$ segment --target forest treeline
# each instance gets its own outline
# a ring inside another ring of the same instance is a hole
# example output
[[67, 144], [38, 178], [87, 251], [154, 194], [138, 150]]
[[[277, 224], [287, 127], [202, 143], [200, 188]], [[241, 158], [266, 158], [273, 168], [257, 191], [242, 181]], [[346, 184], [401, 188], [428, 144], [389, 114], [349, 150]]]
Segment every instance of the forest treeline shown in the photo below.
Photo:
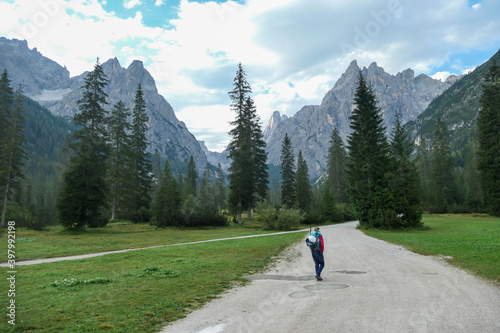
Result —
[[[315, 223], [356, 219], [364, 226], [382, 228], [421, 227], [421, 213], [485, 212], [500, 216], [500, 110], [500, 72], [495, 62], [484, 79], [476, 134], [467, 138], [464, 151], [451, 151], [449, 134], [441, 117], [436, 120], [433, 141], [421, 137], [413, 140], [397, 116], [394, 131], [387, 136], [372, 86], [360, 75], [351, 118], [351, 133], [344, 144], [337, 130], [333, 128], [328, 155], [328, 168], [316, 182], [311, 183], [306, 162], [301, 151], [295, 157], [288, 134], [283, 138], [280, 167], [267, 166], [266, 147], [251, 90], [243, 66], [239, 64], [229, 97], [236, 116], [232, 123], [228, 151], [231, 164], [226, 175], [220, 167], [207, 164], [202, 175], [198, 175], [193, 156], [187, 161], [169, 161], [159, 152], [148, 154], [146, 103], [141, 86], [137, 87], [133, 109], [129, 110], [121, 100], [110, 108], [104, 90], [108, 82], [99, 61], [85, 78], [82, 98], [77, 102], [78, 110], [71, 123], [54, 115], [23, 95], [21, 86], [14, 92], [7, 71], [3, 72], [0, 82], [0, 188], [2, 227], [7, 220], [15, 220], [17, 225], [42, 230], [46, 225], [60, 224], [69, 228], [101, 227], [118, 219], [152, 223], [158, 226], [189, 226], [224, 225], [231, 221], [242, 223], [242, 213], [252, 219], [252, 211], [257, 210], [261, 218], [273, 229], [289, 229], [301, 223]], [[172, 165], [187, 165], [187, 169], [172, 171]]]

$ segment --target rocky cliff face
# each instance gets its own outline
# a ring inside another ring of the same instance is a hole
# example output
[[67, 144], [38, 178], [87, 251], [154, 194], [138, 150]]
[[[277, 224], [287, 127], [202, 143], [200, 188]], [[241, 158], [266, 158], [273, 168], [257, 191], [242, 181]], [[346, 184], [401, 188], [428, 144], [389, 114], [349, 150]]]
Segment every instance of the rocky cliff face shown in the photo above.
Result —
[[388, 135], [392, 130], [395, 116], [398, 111], [402, 114], [403, 123], [414, 119], [423, 112], [432, 100], [446, 89], [457, 79], [453, 76], [445, 82], [433, 79], [425, 75], [414, 76], [414, 70], [408, 69], [395, 75], [388, 74], [374, 62], [367, 68], [360, 69], [356, 61], [353, 61], [334, 86], [324, 97], [320, 105], [305, 106], [292, 117], [283, 120], [271, 131], [272, 135], [268, 136], [267, 147], [269, 162], [276, 165], [280, 164], [281, 144], [286, 132], [291, 139], [296, 157], [301, 149], [308, 164], [310, 177], [318, 177], [326, 168], [326, 162], [327, 152], [330, 145], [330, 139], [333, 128], [337, 127], [345, 143], [350, 130], [350, 122], [349, 118], [353, 109], [353, 100], [360, 72], [372, 85], [378, 99], [378, 105], [382, 110], [384, 122]]
[[[153, 154], [157, 148], [160, 154], [178, 162], [186, 164], [192, 154], [200, 173], [204, 169], [207, 159], [195, 137], [188, 130], [185, 124], [177, 119], [173, 109], [166, 99], [158, 93], [154, 79], [144, 67], [141, 61], [133, 61], [128, 68], [123, 68], [117, 58], [109, 60], [102, 64], [103, 70], [109, 80], [105, 91], [108, 95], [108, 111], [112, 108], [114, 104], [120, 100], [132, 110], [134, 106], [134, 99], [138, 84], [141, 84], [147, 106], [146, 112], [149, 118], [147, 137], [150, 143], [148, 150]], [[86, 73], [70, 78], [67, 70], [53, 61], [42, 56], [36, 49], [30, 50], [26, 41], [10, 40], [0, 37], [0, 66], [5, 66], [14, 84], [21, 82], [27, 95], [46, 107], [55, 115], [63, 116], [69, 119], [79, 110], [76, 101], [82, 97], [82, 87]]]
[[69, 79], [69, 71], [55, 62], [45, 57], [35, 49], [29, 49], [26, 39], [22, 41], [15, 39], [10, 40], [0, 36], [0, 71], [7, 69], [9, 76], [12, 80], [11, 85], [16, 91], [19, 84], [22, 84], [24, 93], [30, 96], [42, 94], [44, 90], [50, 90], [56, 85]]
[[267, 126], [266, 127], [263, 132], [263, 138], [266, 142], [269, 141], [273, 131], [275, 130], [278, 125], [282, 120], [285, 120], [289, 117], [285, 115], [281, 115], [279, 111], [274, 111], [272, 116], [269, 121]]

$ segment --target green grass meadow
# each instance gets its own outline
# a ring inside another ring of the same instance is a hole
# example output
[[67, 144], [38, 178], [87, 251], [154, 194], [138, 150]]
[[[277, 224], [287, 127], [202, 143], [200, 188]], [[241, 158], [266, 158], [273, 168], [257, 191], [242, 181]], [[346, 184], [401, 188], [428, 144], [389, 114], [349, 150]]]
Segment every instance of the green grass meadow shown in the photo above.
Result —
[[500, 218], [479, 214], [445, 214], [443, 215], [424, 215], [423, 220], [425, 227], [421, 230], [390, 231], [372, 230], [362, 230], [366, 234], [393, 243], [402, 245], [414, 252], [426, 255], [440, 255], [451, 258], [446, 259], [449, 263], [466, 270], [474, 274], [491, 280], [500, 286]]
[[[187, 313], [219, 295], [232, 286], [245, 282], [244, 275], [262, 270], [271, 263], [272, 258], [291, 244], [303, 238], [305, 233], [298, 233], [169, 247], [165, 247], [110, 255], [83, 260], [67, 261], [27, 266], [17, 266], [16, 285], [16, 322], [15, 331], [8, 323], [5, 314], [0, 326], [0, 332], [156, 332], [169, 322], [184, 317]], [[8, 290], [7, 280], [3, 278], [0, 282], [0, 291]], [[7, 302], [6, 293], [2, 292], [1, 308], [6, 309]], [[7, 269], [2, 268], [3, 276], [7, 276]]]

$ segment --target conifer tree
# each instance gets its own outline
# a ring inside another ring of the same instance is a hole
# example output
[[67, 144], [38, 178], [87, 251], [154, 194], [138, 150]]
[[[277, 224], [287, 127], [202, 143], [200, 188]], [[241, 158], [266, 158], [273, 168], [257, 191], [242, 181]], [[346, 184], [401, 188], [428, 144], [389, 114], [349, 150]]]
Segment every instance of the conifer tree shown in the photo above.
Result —
[[294, 158], [293, 149], [290, 138], [289, 138], [287, 133], [286, 133], [282, 143], [281, 156], [281, 173], [282, 177], [281, 194], [281, 202], [284, 207], [288, 209], [294, 208], [295, 200], [295, 181]]
[[7, 139], [7, 135], [10, 121], [10, 115], [13, 105], [13, 99], [14, 93], [12, 88], [10, 85], [11, 80], [9, 78], [7, 70], [5, 69], [2, 74], [0, 80], [0, 198], [2, 203], [4, 191], [3, 187], [5, 183], [5, 179], [7, 171], [7, 167], [4, 161], [7, 161], [7, 157], [3, 151], [3, 146]]
[[174, 177], [173, 177], [169, 162], [166, 159], [164, 169], [160, 179], [159, 185], [153, 205], [153, 219], [157, 226], [161, 227], [177, 225], [180, 218], [181, 197], [178, 185]]
[[394, 207], [388, 185], [388, 178], [386, 174], [386, 169], [389, 164], [389, 147], [385, 134], [381, 112], [377, 105], [375, 94], [360, 73], [358, 86], [355, 93], [355, 107], [350, 118], [352, 132], [348, 138], [348, 146], [349, 154], [347, 166], [347, 180], [350, 199], [361, 225], [369, 225], [375, 227], [389, 227], [395, 217]]
[[184, 198], [187, 198], [190, 194], [194, 197], [198, 196], [197, 195], [197, 181], [198, 175], [196, 169], [196, 164], [194, 160], [194, 158], [191, 154], [189, 161], [188, 160], [187, 173], [185, 180], [185, 182], [184, 191], [185, 191]]
[[103, 71], [101, 64], [97, 61], [92, 72], [88, 73], [84, 79], [83, 94], [82, 98], [78, 101], [79, 111], [74, 117], [74, 122], [81, 128], [72, 135], [75, 141], [72, 146], [73, 152], [68, 168], [63, 176], [63, 185], [57, 201], [57, 207], [61, 224], [66, 227], [75, 227], [83, 229], [87, 226], [93, 227], [104, 226], [108, 220], [104, 212], [107, 205], [107, 197], [108, 189], [106, 178], [108, 150], [106, 124], [106, 111], [104, 107], [107, 103], [104, 88], [109, 81]]
[[109, 168], [109, 180], [111, 207], [111, 221], [115, 221], [117, 211], [123, 204], [126, 200], [127, 190], [131, 188], [132, 184], [130, 180], [133, 179], [131, 172], [131, 163], [130, 138], [128, 133], [132, 126], [128, 123], [127, 118], [131, 114], [122, 101], [118, 101], [112, 110], [109, 120], [110, 149]]
[[2, 155], [2, 170], [5, 173], [0, 184], [0, 188], [4, 189], [1, 221], [0, 226], [6, 228], [6, 214], [8, 201], [11, 194], [14, 189], [18, 188], [18, 183], [20, 179], [24, 178], [22, 170], [23, 163], [26, 158], [25, 144], [26, 140], [24, 134], [24, 111], [23, 104], [24, 98], [22, 94], [22, 89], [20, 84], [19, 86], [11, 113], [6, 132], [0, 143]]
[[240, 62], [233, 84], [233, 89], [229, 94], [232, 102], [230, 107], [236, 114], [236, 118], [231, 124], [233, 127], [229, 133], [232, 138], [228, 148], [228, 156], [231, 160], [231, 164], [228, 177], [229, 183], [229, 198], [228, 202], [231, 210], [237, 214], [238, 218], [238, 223], [242, 223], [241, 213], [244, 211], [250, 212], [258, 198], [264, 196], [267, 192], [267, 166], [265, 163], [267, 156], [265, 152], [265, 143], [262, 139], [259, 122], [253, 101], [250, 97], [251, 88], [246, 79], [246, 75]]
[[464, 176], [466, 196], [465, 197], [465, 202], [467, 206], [470, 210], [474, 212], [478, 212], [482, 210], [483, 204], [483, 190], [482, 190], [480, 173], [477, 166], [478, 143], [474, 138], [470, 138], [465, 147], [465, 176]]
[[225, 207], [226, 199], [226, 185], [225, 183], [223, 171], [220, 162], [219, 162], [217, 166], [217, 174], [215, 182], [215, 189], [214, 187], [215, 195], [215, 202], [216, 206], [219, 211]]
[[328, 177], [331, 188], [338, 203], [347, 203], [348, 201], [346, 177], [346, 165], [348, 157], [341, 137], [337, 128], [334, 128], [331, 138], [327, 161], [328, 173]]
[[481, 181], [484, 193], [485, 202], [487, 206], [489, 213], [496, 216], [500, 216], [500, 118], [500, 67], [494, 61], [484, 79], [482, 94], [480, 99], [481, 107], [478, 118], [478, 137], [479, 141], [478, 162], [478, 167], [481, 173]]
[[422, 195], [422, 203], [427, 207], [432, 205], [431, 177], [431, 168], [430, 153], [427, 141], [422, 135], [419, 136], [419, 142], [417, 146], [416, 159], [416, 163], [420, 178], [421, 191]]
[[208, 163], [207, 163], [202, 176], [198, 197], [201, 205], [204, 209], [215, 206], [214, 201], [214, 190], [213, 183], [211, 177], [211, 173], [210, 168]]
[[304, 159], [300, 149], [298, 156], [295, 187], [296, 193], [296, 200], [299, 208], [303, 210], [303, 211], [307, 211], [310, 205], [312, 198], [311, 190], [311, 186], [309, 180], [308, 168], [307, 163]]
[[391, 149], [393, 165], [392, 167], [391, 188], [393, 199], [395, 203], [395, 209], [399, 219], [395, 223], [399, 223], [392, 226], [393, 228], [404, 227], [413, 227], [420, 226], [422, 213], [421, 208], [421, 193], [419, 183], [419, 176], [416, 167], [412, 161], [410, 161], [410, 156], [415, 146], [402, 124], [400, 114], [396, 114], [396, 123], [392, 134]]
[[131, 206], [136, 213], [143, 207], [143, 209], [149, 210], [150, 202], [150, 194], [152, 187], [152, 163], [147, 153], [148, 141], [146, 136], [148, 119], [146, 112], [146, 106], [141, 85], [139, 83], [134, 100], [134, 107], [132, 113], [132, 121], [131, 142], [133, 160], [132, 164], [133, 172], [133, 186], [131, 190], [132, 203]]
[[431, 175], [431, 187], [433, 199], [434, 212], [440, 213], [444, 213], [448, 212], [449, 205], [455, 203], [455, 191], [453, 170], [455, 163], [450, 151], [449, 144], [449, 137], [443, 120], [439, 117], [436, 122], [436, 128], [432, 148], [431, 156], [432, 160]]

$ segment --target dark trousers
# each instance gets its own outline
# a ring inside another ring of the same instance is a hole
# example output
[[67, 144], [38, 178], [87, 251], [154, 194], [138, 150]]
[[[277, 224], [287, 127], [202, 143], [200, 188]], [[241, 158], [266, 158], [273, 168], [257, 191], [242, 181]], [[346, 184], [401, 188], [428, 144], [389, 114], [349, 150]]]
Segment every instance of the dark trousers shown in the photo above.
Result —
[[318, 250], [319, 251], [311, 251], [312, 253], [312, 255], [315, 265], [316, 276], [320, 276], [325, 264], [324, 261], [324, 257], [322, 252]]

